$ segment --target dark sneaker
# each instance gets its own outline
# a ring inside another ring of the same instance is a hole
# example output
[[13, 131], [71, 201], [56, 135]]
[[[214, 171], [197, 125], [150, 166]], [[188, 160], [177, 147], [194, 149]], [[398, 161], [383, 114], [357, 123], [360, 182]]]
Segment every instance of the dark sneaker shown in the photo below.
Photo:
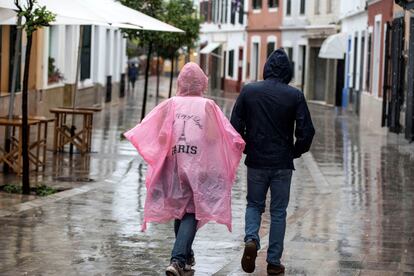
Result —
[[267, 271], [268, 275], [280, 275], [284, 273], [285, 272], [285, 268], [282, 264], [278, 265], [268, 264], [267, 267]]
[[169, 276], [183, 276], [184, 274], [184, 268], [180, 266], [178, 262], [171, 262], [171, 263], [166, 269], [166, 275]]
[[194, 256], [191, 256], [186, 262], [184, 269], [185, 271], [189, 271], [193, 269], [191, 268], [196, 264]]
[[250, 273], [254, 272], [255, 268], [255, 262], [257, 255], [257, 247], [255, 242], [253, 241], [248, 241], [245, 243], [245, 247], [241, 263], [242, 268], [245, 272]]

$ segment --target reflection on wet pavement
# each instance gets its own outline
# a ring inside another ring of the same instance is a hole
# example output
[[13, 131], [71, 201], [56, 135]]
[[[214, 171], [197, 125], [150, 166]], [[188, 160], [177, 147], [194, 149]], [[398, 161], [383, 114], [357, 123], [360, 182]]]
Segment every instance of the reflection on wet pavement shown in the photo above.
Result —
[[[380, 136], [360, 128], [356, 118], [322, 106], [311, 105], [311, 110], [317, 132], [311, 154], [296, 161], [288, 217], [288, 223], [283, 261], [287, 268], [286, 275], [414, 275], [414, 221], [413, 217], [414, 205], [414, 161], [413, 146], [406, 144], [396, 135]], [[86, 191], [6, 216], [0, 216], [0, 275], [161, 275], [168, 264], [174, 236], [172, 224], [150, 224], [146, 232], [139, 232], [145, 196], [145, 175], [147, 167], [137, 155], [135, 149], [126, 141], [121, 139], [121, 133], [138, 123], [140, 111], [140, 93], [136, 93], [117, 105], [108, 106], [96, 116], [93, 138], [93, 153], [84, 157], [78, 155], [72, 161], [66, 153], [50, 159], [51, 168], [41, 181], [56, 182], [56, 178], [64, 176], [94, 179], [92, 183], [69, 183], [70, 187], [84, 187]], [[246, 169], [242, 164], [238, 170], [236, 182], [233, 189], [233, 232], [229, 233], [224, 226], [211, 223], [202, 228], [197, 234], [194, 246], [196, 257], [195, 275], [245, 275], [240, 268], [243, 241], [246, 186]], [[266, 243], [268, 232], [268, 213], [264, 213], [262, 232], [263, 248], [259, 253], [257, 271], [252, 275], [266, 275]], [[223, 97], [218, 92], [213, 98], [229, 116], [235, 95]], [[2, 197], [1, 208], [7, 206]], [[154, 99], [150, 97], [150, 104], [154, 107]]]

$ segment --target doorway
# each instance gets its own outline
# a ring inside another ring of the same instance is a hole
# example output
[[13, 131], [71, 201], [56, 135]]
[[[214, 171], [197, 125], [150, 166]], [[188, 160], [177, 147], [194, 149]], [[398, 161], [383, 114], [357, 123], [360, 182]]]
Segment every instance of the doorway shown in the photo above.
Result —
[[299, 69], [300, 67], [301, 75], [301, 90], [304, 91], [304, 87], [306, 76], [305, 72], [306, 64], [306, 45], [302, 45], [298, 47], [300, 47], [301, 63]]
[[318, 47], [312, 47], [312, 55], [314, 59], [314, 65], [313, 69], [314, 75], [314, 80], [313, 91], [314, 99], [312, 100], [321, 101], [325, 101], [326, 75], [326, 59], [319, 58], [318, 55], [320, 48]]
[[335, 106], [339, 106], [338, 107], [342, 106], [342, 91], [344, 86], [345, 74], [345, 56], [344, 59], [337, 60], [336, 76], [337, 76], [335, 91]]

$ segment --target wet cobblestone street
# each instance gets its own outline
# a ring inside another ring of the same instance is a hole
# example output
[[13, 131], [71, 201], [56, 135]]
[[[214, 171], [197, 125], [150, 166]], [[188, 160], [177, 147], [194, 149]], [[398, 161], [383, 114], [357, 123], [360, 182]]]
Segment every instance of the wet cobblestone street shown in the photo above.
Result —
[[[296, 162], [288, 214], [288, 222], [283, 261], [287, 269], [285, 275], [414, 275], [414, 147], [395, 134], [378, 135], [359, 127], [358, 118], [325, 106], [309, 104], [317, 133], [311, 151]], [[61, 175], [93, 178], [94, 182], [71, 184], [73, 188], [43, 199], [38, 198], [30, 201], [7, 199], [5, 195], [0, 196], [0, 275], [164, 275], [164, 269], [168, 264], [174, 236], [172, 224], [149, 224], [147, 232], [140, 232], [145, 196], [145, 181], [146, 166], [131, 144], [121, 138], [121, 133], [138, 123], [141, 101], [141, 89], [116, 105], [107, 106], [97, 117], [94, 127], [92, 153], [87, 157], [76, 156], [74, 166], [65, 154], [58, 158], [58, 166], [45, 173], [44, 181], [51, 182]], [[241, 162], [232, 194], [233, 232], [229, 233], [224, 226], [210, 223], [197, 233], [194, 245], [196, 263], [194, 275], [245, 275], [239, 266], [243, 245], [246, 174], [245, 166]], [[268, 214], [265, 213], [261, 234], [264, 248], [259, 252], [257, 271], [251, 275], [265, 275], [268, 226]], [[216, 94], [212, 96], [228, 116], [231, 111], [234, 96]], [[154, 97], [150, 97], [149, 110], [155, 105]]]

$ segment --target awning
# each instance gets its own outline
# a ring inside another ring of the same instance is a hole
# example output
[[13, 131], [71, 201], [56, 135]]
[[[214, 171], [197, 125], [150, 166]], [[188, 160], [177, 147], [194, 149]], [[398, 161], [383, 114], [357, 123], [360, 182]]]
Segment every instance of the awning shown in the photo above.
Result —
[[208, 46], [206, 46], [200, 50], [200, 54], [210, 54], [212, 52], [221, 45], [220, 43], [212, 42], [211, 42], [206, 45]]
[[323, 43], [321, 47], [319, 52], [319, 56], [320, 58], [331, 59], [344, 59], [344, 56], [346, 52], [347, 46], [348, 37], [346, 33], [338, 33], [328, 37]]

